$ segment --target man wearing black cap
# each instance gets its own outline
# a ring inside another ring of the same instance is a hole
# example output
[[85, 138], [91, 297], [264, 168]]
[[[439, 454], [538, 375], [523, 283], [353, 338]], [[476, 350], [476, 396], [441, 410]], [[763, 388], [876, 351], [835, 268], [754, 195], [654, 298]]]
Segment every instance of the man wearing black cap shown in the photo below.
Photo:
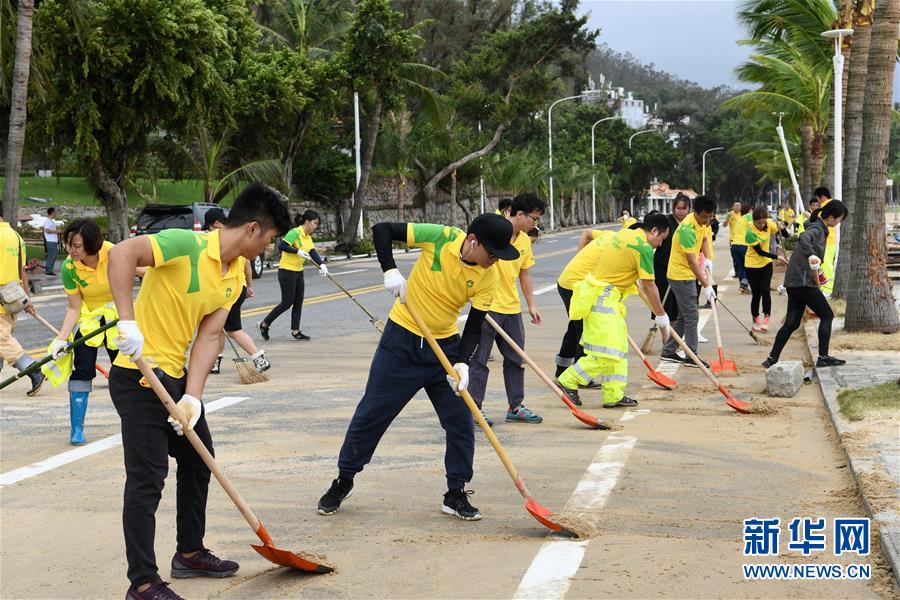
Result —
[[[373, 227], [373, 240], [384, 275], [384, 286], [397, 298], [373, 358], [365, 393], [352, 417], [338, 460], [339, 475], [318, 503], [318, 514], [332, 515], [352, 492], [354, 476], [368, 463], [387, 428], [416, 393], [424, 387], [446, 433], [445, 465], [448, 491], [444, 496], [442, 512], [464, 520], [480, 520], [481, 513], [470, 504], [464, 486], [473, 476], [474, 441], [473, 418], [466, 405], [455, 396], [469, 385], [468, 363], [476, 349], [485, 315], [490, 308], [498, 282], [498, 273], [490, 267], [500, 260], [515, 260], [520, 254], [511, 243], [513, 228], [508, 220], [497, 214], [483, 214], [474, 219], [465, 233], [457, 228], [434, 224], [410, 223], [379, 223]], [[408, 296], [419, 309], [422, 317], [459, 375], [459, 382], [448, 377], [405, 305]], [[407, 281], [398, 270], [392, 254], [394, 240], [422, 250]], [[457, 323], [460, 311], [468, 301], [472, 304], [462, 337], [458, 335]]]

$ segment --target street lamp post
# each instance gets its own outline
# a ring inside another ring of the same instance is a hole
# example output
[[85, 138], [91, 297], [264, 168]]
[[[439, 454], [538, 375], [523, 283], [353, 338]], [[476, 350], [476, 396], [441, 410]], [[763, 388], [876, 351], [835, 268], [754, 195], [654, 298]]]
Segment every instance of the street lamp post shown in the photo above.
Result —
[[701, 187], [702, 191], [702, 195], [705, 195], [705, 191], [706, 180], [705, 176], [706, 172], [705, 164], [706, 158], [707, 153], [715, 151], [724, 150], [724, 147], [715, 147], [706, 150], [702, 156], [702, 182]]
[[[360, 128], [359, 105], [359, 94], [354, 91], [354, 111], [355, 149], [356, 189], [358, 188], [361, 177], [361, 141]], [[363, 213], [361, 208], [357, 228], [357, 238], [362, 239], [364, 235], [363, 220]], [[358, 200], [354, 195], [353, 199], [354, 205]]]
[[550, 230], [555, 229], [554, 208], [554, 197], [553, 176], [552, 172], [553, 166], [552, 141], [552, 110], [558, 104], [565, 101], [572, 100], [585, 97], [588, 94], [580, 94], [559, 99], [553, 102], [550, 106], [548, 112], [548, 146], [549, 152], [548, 156], [549, 172], [549, 197], [550, 211]]
[[[834, 29], [823, 32], [821, 36], [833, 39], [835, 51], [833, 59], [834, 75], [834, 114], [833, 118], [834, 128], [834, 169], [833, 198], [843, 199], [842, 188], [842, 123], [843, 119], [842, 102], [842, 77], [844, 65], [844, 60], [841, 50], [842, 38], [853, 34], [854, 29]], [[835, 226], [835, 255], [834, 262], [837, 263], [840, 243], [840, 225]]]
[[613, 116], [609, 117], [603, 118], [593, 123], [591, 130], [591, 154], [592, 176], [592, 223], [596, 225], [596, 186], [595, 163], [595, 129], [597, 125], [603, 122], [616, 119], [622, 119], [622, 116]]
[[[655, 131], [652, 127], [647, 129], [641, 130], [630, 136], [628, 140], [628, 145], [629, 151], [632, 147], [632, 140], [638, 135]], [[630, 202], [630, 213], [633, 217], [634, 213], [634, 198], [632, 195]]]

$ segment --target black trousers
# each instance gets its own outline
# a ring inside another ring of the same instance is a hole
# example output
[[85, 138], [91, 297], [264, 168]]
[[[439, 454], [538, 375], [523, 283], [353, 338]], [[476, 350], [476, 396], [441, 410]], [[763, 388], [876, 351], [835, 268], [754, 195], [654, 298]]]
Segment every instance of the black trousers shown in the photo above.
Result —
[[773, 263], [770, 263], [763, 267], [757, 268], [745, 267], [746, 274], [752, 291], [751, 306], [751, 313], [754, 320], [759, 316], [760, 300], [762, 303], [762, 314], [767, 315], [771, 315], [771, 292], [770, 288], [773, 272]]
[[[141, 371], [112, 366], [109, 384], [111, 398], [120, 417], [126, 476], [122, 517], [128, 566], [128, 578], [135, 587], [159, 578], [154, 549], [156, 524], [155, 515], [168, 472], [168, 456], [177, 460], [176, 520], [177, 530], [177, 551], [190, 552], [204, 549], [205, 517], [210, 471], [185, 437], [178, 436], [167, 421], [168, 412], [151, 388], [140, 386]], [[184, 392], [187, 378], [173, 379], [157, 368], [156, 372], [173, 399], [179, 400]], [[204, 410], [194, 430], [212, 454], [212, 439], [206, 422]]]
[[284, 269], [278, 269], [278, 279], [281, 292], [281, 302], [273, 308], [263, 321], [265, 327], [269, 327], [277, 318], [289, 308], [291, 308], [291, 331], [298, 331], [300, 322], [304, 295], [304, 271], [292, 271]]
[[[70, 381], [91, 381], [96, 375], [96, 363], [99, 348], [82, 344], [74, 348], [73, 363], [73, 371], [70, 377]], [[119, 351], [106, 348], [110, 361], [114, 361]], [[82, 336], [79, 330], [75, 335], [74, 340], [79, 340]], [[105, 325], [105, 319], [100, 319], [100, 326]]]
[[770, 352], [770, 357], [778, 360], [783, 349], [793, 332], [800, 326], [805, 309], [809, 307], [819, 318], [818, 338], [819, 350], [819, 356], [828, 356], [832, 323], [834, 314], [827, 300], [819, 288], [802, 287], [804, 288], [787, 288], [788, 300], [787, 312], [784, 325], [778, 330], [773, 346]]
[[[563, 337], [558, 354], [558, 356], [564, 359], [572, 358], [572, 364], [584, 355], [583, 348], [580, 344], [583, 331], [583, 320], [569, 320], [566, 331]], [[573, 291], [563, 288], [559, 285], [557, 285], [558, 292], [564, 304], [567, 315], [569, 310], [571, 300], [573, 295]], [[557, 365], [556, 376], [559, 376], [567, 367]]]

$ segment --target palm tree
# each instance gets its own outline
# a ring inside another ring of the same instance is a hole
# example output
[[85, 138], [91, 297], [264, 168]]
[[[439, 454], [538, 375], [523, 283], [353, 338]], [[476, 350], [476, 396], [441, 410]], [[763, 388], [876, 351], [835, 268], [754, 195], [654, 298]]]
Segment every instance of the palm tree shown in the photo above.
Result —
[[512, 152], [492, 154], [486, 162], [484, 174], [486, 181], [500, 197], [507, 195], [514, 196], [522, 192], [534, 190], [539, 183], [547, 176], [547, 166], [541, 153], [531, 146], [524, 149]]
[[[11, 90], [10, 115], [3, 201], [3, 213], [8, 221], [15, 227], [17, 223], [19, 188], [19, 177], [24, 146], [27, 117], [27, 104], [31, 54], [32, 23], [34, 8], [34, 0], [18, 0], [17, 5], [17, 18], [15, 52], [15, 58]], [[4, 13], [9, 14], [7, 9]]]
[[341, 41], [351, 22], [351, 12], [353, 4], [350, 0], [268, 0], [258, 13], [258, 23], [265, 43], [293, 49], [304, 58], [323, 58], [331, 55], [339, 49]]

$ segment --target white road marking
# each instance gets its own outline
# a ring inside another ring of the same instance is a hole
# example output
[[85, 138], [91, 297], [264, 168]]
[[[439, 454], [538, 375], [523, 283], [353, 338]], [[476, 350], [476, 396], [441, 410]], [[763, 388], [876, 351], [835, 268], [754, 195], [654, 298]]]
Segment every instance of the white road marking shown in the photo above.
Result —
[[556, 243], [560, 240], [556, 239], [546, 239], [542, 242], [545, 243], [549, 244], [552, 243]]
[[[78, 447], [24, 467], [0, 474], [0, 487], [8, 486], [82, 459], [94, 455], [121, 444], [121, 433]], [[206, 412], [210, 413], [241, 402], [248, 399], [248, 397], [224, 397], [204, 404]]]
[[[579, 569], [590, 540], [571, 541], [552, 535], [542, 546], [522, 580], [514, 596], [515, 599], [549, 599], [564, 598], [573, 577]], [[576, 487], [565, 507], [563, 512], [597, 512], [603, 508], [621, 473], [631, 450], [637, 441], [636, 437], [622, 434], [617, 432], [609, 435]]]
[[533, 295], [537, 296], [554, 290], [557, 288], [557, 284], [553, 284], [537, 290], [533, 292]]
[[338, 272], [337, 271], [330, 273], [333, 275], [347, 275], [357, 273], [366, 272], [369, 270], [367, 269], [355, 269], [353, 270], [344, 271]]

